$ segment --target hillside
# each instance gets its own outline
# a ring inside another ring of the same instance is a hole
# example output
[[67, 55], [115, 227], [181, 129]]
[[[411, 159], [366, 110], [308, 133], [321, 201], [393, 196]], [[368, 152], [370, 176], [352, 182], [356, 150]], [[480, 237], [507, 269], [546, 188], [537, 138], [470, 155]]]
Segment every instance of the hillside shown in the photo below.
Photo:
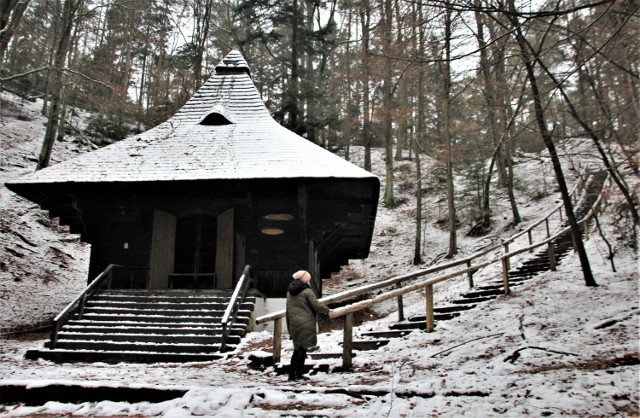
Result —
[[[22, 356], [28, 347], [41, 346], [46, 334], [12, 335], [7, 331], [36, 328], [47, 323], [85, 284], [89, 248], [48, 218], [47, 213], [1, 187], [0, 192], [0, 296], [3, 339], [0, 344], [0, 385], [25, 384], [36, 387], [54, 383], [90, 387], [130, 387], [179, 388], [188, 391], [183, 397], [161, 403], [83, 402], [76, 404], [49, 403], [44, 406], [0, 405], [0, 415], [23, 416], [36, 414], [94, 416], [212, 416], [279, 416], [284, 415], [341, 416], [496, 416], [630, 416], [638, 414], [638, 378], [640, 367], [638, 348], [638, 259], [629, 239], [631, 226], [619, 210], [622, 202], [614, 192], [607, 215], [601, 218], [604, 234], [615, 246], [617, 272], [612, 271], [604, 241], [597, 235], [586, 243], [599, 288], [586, 288], [581, 276], [579, 263], [574, 255], [565, 259], [557, 272], [549, 272], [519, 288], [510, 297], [505, 296], [439, 326], [433, 334], [414, 332], [376, 351], [357, 353], [353, 373], [316, 374], [308, 384], [290, 384], [270, 370], [256, 371], [249, 368], [248, 356], [251, 351], [269, 348], [270, 333], [252, 333], [242, 349], [220, 362], [173, 365], [99, 364], [56, 365], [45, 361], [25, 361]], [[413, 271], [414, 215], [413, 161], [398, 162], [395, 181], [398, 199], [403, 203], [391, 210], [380, 206], [369, 259], [352, 262], [330, 280], [324, 290], [328, 293]], [[518, 179], [518, 205], [525, 222], [514, 229], [507, 200], [494, 187], [494, 234], [472, 239], [465, 234], [474, 222], [460, 214], [459, 254], [470, 254], [518, 231], [548, 212], [560, 201], [547, 157], [542, 153], [519, 155], [514, 168]], [[23, 102], [3, 92], [0, 96], [0, 174], [2, 181], [33, 169], [44, 129], [39, 103]], [[447, 207], [441, 196], [430, 190], [425, 197], [424, 266], [441, 261], [448, 241], [448, 232], [439, 226]], [[562, 154], [565, 164], [570, 183], [575, 184], [578, 162], [593, 160], [588, 147], [568, 142]], [[91, 142], [78, 135], [56, 144], [54, 162], [91, 149]], [[357, 330], [382, 330], [395, 320], [393, 303], [376, 307], [378, 320], [365, 323]], [[436, 305], [467, 289], [464, 280], [436, 290]], [[342, 336], [340, 331], [321, 334], [322, 350], [339, 352]], [[407, 315], [422, 313], [425, 299], [418, 294], [405, 299]], [[374, 171], [384, 183], [382, 150], [373, 151]], [[499, 270], [491, 266], [475, 276], [478, 283], [499, 277]], [[433, 162], [424, 158], [423, 174], [433, 172]], [[285, 341], [283, 358], [287, 361], [292, 347]], [[72, 122], [81, 127], [81, 117]]]

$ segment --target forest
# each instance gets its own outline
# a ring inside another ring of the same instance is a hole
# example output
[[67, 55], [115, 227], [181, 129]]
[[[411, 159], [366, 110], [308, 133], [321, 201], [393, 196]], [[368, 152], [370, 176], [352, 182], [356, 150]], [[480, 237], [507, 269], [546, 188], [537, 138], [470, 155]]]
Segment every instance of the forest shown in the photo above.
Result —
[[[563, 174], [555, 147], [559, 142], [587, 141], [626, 199], [634, 221], [638, 224], [637, 199], [626, 183], [621, 166], [638, 175], [640, 38], [640, 4], [634, 0], [368, 0], [4, 0], [0, 9], [0, 86], [27, 99], [44, 98], [43, 114], [48, 120], [36, 169], [48, 166], [57, 139], [77, 128], [65, 122], [68, 109], [84, 109], [92, 114], [85, 129], [99, 147], [155, 126], [174, 114], [213, 72], [218, 61], [232, 49], [238, 49], [249, 63], [254, 81], [272, 115], [281, 124], [318, 145], [348, 157], [351, 145], [364, 146], [364, 169], [371, 169], [370, 149], [377, 147], [385, 149], [386, 180], [382, 203], [389, 208], [398, 204], [394, 192], [394, 163], [408, 156], [416, 162], [416, 246], [414, 264], [420, 264], [421, 191], [440, 190], [448, 210], [443, 222], [449, 230], [448, 256], [455, 256], [459, 212], [476, 221], [470, 233], [487, 234], [492, 227], [491, 187], [497, 187], [510, 200], [513, 225], [520, 223], [512, 166], [514, 157], [523, 152], [549, 151], [571, 228], [578, 231]], [[437, 162], [429, 173], [419, 172], [421, 154]], [[576, 251], [585, 257], [578, 242]], [[584, 279], [590, 283], [588, 268]]]

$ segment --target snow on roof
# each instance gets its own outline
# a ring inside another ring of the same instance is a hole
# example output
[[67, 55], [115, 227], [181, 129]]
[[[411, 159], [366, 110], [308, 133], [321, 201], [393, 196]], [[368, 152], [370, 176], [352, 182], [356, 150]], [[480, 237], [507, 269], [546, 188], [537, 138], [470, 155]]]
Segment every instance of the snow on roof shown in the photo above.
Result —
[[60, 163], [9, 182], [15, 184], [59, 183], [132, 182], [288, 178], [378, 178], [372, 174], [284, 128], [273, 119], [263, 102], [251, 78], [249, 67], [240, 52], [233, 50], [216, 66], [216, 72], [176, 114], [164, 123], [145, 132], [100, 149]]

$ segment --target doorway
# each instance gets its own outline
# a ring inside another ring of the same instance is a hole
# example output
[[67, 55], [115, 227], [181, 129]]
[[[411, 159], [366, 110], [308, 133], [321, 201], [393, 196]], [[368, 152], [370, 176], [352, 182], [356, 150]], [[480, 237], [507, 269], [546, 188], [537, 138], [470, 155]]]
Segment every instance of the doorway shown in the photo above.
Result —
[[176, 223], [176, 230], [174, 264], [174, 271], [169, 276], [169, 288], [217, 288], [215, 269], [216, 260], [217, 218], [201, 214], [191, 216], [178, 219]]

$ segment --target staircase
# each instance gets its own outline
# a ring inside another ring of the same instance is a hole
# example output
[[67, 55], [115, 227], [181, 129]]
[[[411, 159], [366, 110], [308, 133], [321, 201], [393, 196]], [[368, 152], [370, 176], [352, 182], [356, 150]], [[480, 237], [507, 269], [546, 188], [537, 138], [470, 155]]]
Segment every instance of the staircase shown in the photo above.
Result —
[[[138, 362], [142, 363], [210, 361], [221, 358], [222, 327], [221, 319], [232, 295], [228, 292], [211, 290], [108, 290], [95, 292], [88, 300], [81, 318], [76, 313], [58, 332], [55, 344], [49, 340], [43, 349], [29, 350], [25, 356], [29, 359], [40, 358], [57, 362]], [[246, 333], [255, 304], [255, 296], [247, 296], [229, 333], [225, 351], [232, 351]]]
[[[434, 308], [435, 322], [442, 321], [457, 317], [466, 311], [474, 308], [479, 304], [495, 299], [499, 296], [504, 295], [504, 288], [501, 278], [480, 286], [476, 286], [472, 290], [461, 295], [459, 299], [452, 301], [450, 305]], [[548, 250], [542, 248], [530, 258], [508, 272], [510, 288], [516, 287], [544, 272], [550, 271], [551, 267]], [[606, 171], [601, 171], [592, 175], [586, 192], [579, 206], [574, 208], [576, 219], [583, 219], [595, 203], [606, 179], [607, 175]], [[553, 242], [557, 265], [573, 248], [573, 240], [571, 231], [566, 231]], [[393, 330], [426, 329], [426, 316], [414, 316], [405, 321], [389, 326]], [[566, 221], [562, 228], [567, 226]]]
[[[474, 287], [471, 291], [465, 293], [448, 305], [434, 307], [434, 313], [435, 323], [457, 317], [485, 302], [495, 299], [504, 294], [503, 280], [500, 278], [481, 286]], [[390, 326], [389, 330], [359, 333], [358, 340], [355, 335], [352, 343], [354, 351], [375, 350], [388, 344], [390, 338], [400, 338], [416, 329], [426, 330], [426, 317], [422, 314], [397, 323]], [[539, 274], [551, 270], [548, 251], [544, 249], [537, 252], [530, 258], [508, 272], [510, 288], [516, 287], [535, 277]], [[607, 175], [606, 171], [601, 171], [592, 175], [587, 191], [579, 205], [573, 209], [577, 219], [583, 219], [595, 203], [606, 179]], [[314, 373], [321, 371], [326, 373], [330, 370], [339, 371], [342, 367], [333, 367], [321, 361], [341, 357], [341, 353], [327, 353], [317, 352], [310, 354], [312, 360], [306, 367]], [[556, 264], [560, 264], [561, 260], [573, 249], [573, 241], [571, 232], [567, 231], [554, 241]], [[257, 358], [251, 359], [255, 367], [260, 368], [269, 365]], [[276, 373], [287, 373], [288, 365], [282, 364], [276, 367]]]

